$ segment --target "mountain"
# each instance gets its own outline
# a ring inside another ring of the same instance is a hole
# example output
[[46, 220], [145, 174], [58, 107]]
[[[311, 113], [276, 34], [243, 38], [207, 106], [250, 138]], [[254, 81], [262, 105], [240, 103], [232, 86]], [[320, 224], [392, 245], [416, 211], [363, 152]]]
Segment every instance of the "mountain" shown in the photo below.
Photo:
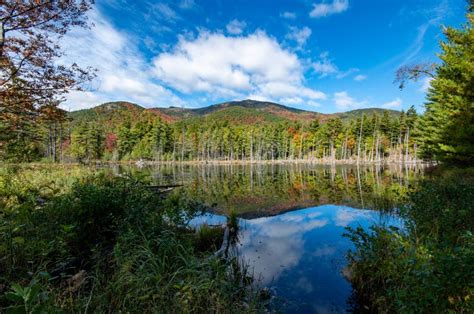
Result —
[[363, 109], [358, 109], [345, 112], [336, 113], [333, 115], [337, 116], [343, 120], [348, 120], [353, 119], [359, 117], [363, 114], [366, 116], [370, 116], [375, 113], [381, 115], [386, 111], [391, 117], [397, 117], [399, 116], [401, 112], [396, 110], [387, 109], [375, 108], [365, 108]]
[[[207, 107], [191, 109], [187, 108], [172, 107], [166, 108], [151, 108], [147, 109], [133, 103], [120, 101], [105, 103], [90, 109], [86, 109], [72, 112], [68, 115], [73, 119], [73, 124], [83, 121], [96, 120], [105, 126], [112, 127], [118, 123], [126, 120], [135, 121], [140, 118], [155, 117], [159, 116], [165, 122], [172, 123], [185, 120], [191, 123], [196, 123], [218, 121], [227, 121], [234, 124], [247, 124], [268, 123], [290, 121], [312, 121], [317, 119], [323, 123], [331, 118], [338, 117], [344, 120], [349, 120], [361, 116], [362, 114], [371, 115], [374, 113], [382, 114], [387, 110], [377, 108], [359, 109], [350, 111], [331, 114], [325, 114], [293, 108], [270, 102], [257, 101], [248, 99], [247, 100], [227, 102], [213, 105]], [[401, 112], [393, 110], [388, 110], [390, 116], [398, 116]]]
[[161, 109], [146, 109], [136, 104], [123, 101], [119, 101], [115, 102], [108, 102], [92, 108], [75, 111], [69, 113], [69, 117], [72, 119], [72, 124], [74, 125], [83, 121], [89, 121], [93, 120], [109, 128], [112, 128], [122, 122], [127, 120], [131, 121], [135, 121], [149, 114], [154, 117], [159, 115], [165, 122], [173, 122], [177, 120], [173, 117], [162, 112]]

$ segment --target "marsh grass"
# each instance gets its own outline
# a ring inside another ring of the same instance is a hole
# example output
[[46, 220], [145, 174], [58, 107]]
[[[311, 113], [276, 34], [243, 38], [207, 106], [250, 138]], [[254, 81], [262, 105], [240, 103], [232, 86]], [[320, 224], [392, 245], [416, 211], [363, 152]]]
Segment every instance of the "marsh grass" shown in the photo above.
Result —
[[175, 312], [198, 313], [256, 311], [259, 306], [257, 292], [252, 290], [244, 268], [235, 258], [226, 260], [211, 256], [212, 252], [222, 240], [222, 229], [205, 228], [198, 232], [187, 228], [187, 221], [203, 209], [180, 193], [176, 193], [165, 199], [146, 188], [146, 183], [130, 178], [118, 177], [90, 168], [21, 167], [0, 169], [0, 308], [6, 312], [27, 313], [56, 312]]

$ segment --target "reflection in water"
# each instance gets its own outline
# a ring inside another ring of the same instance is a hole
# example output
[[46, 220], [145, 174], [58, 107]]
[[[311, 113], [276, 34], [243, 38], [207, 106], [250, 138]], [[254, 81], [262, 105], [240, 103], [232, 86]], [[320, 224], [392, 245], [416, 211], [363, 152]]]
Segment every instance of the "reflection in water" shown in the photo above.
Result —
[[170, 166], [164, 165], [140, 169], [132, 168], [123, 168], [118, 171], [139, 175], [151, 177], [156, 184], [184, 184], [184, 188], [189, 196], [203, 201], [209, 205], [217, 204], [216, 211], [224, 214], [234, 211], [242, 217], [250, 218], [273, 215], [290, 210], [326, 204], [335, 204], [346, 205], [357, 208], [389, 209], [397, 206], [403, 199], [409, 189], [413, 188], [414, 179], [421, 174], [423, 169], [418, 165], [413, 165], [411, 169], [402, 167], [402, 165], [362, 167], [340, 166], [327, 167], [303, 164], [277, 165], [246, 165]]
[[282, 304], [286, 312], [316, 311], [321, 312], [332, 310], [342, 311], [347, 308], [346, 301], [351, 293], [351, 288], [348, 282], [342, 277], [342, 269], [345, 265], [345, 254], [350, 247], [350, 243], [342, 235], [347, 225], [355, 226], [360, 224], [365, 227], [375, 221], [377, 214], [372, 211], [364, 211], [336, 205], [326, 205], [291, 212], [276, 216], [244, 221], [245, 229], [242, 236], [241, 256], [253, 267], [256, 274], [261, 274], [261, 285], [270, 287], [276, 296], [286, 301]]
[[352, 246], [350, 240], [342, 236], [347, 226], [368, 228], [372, 224], [402, 224], [388, 214], [388, 210], [402, 204], [407, 192], [414, 187], [416, 180], [422, 173], [422, 168], [403, 168], [399, 165], [394, 166], [352, 167], [345, 166], [331, 167], [298, 164], [294, 165], [242, 166], [164, 166], [140, 169], [128, 168], [116, 169], [137, 176], [148, 176], [157, 184], [185, 184], [181, 189], [190, 197], [198, 199], [210, 204], [217, 204], [216, 213], [195, 218], [190, 224], [223, 224], [227, 219], [222, 215], [234, 210], [240, 217], [240, 242], [234, 250], [249, 265], [258, 281], [258, 285], [268, 287], [272, 290], [278, 308], [285, 312], [306, 313], [344, 312], [351, 307], [347, 303], [352, 291], [351, 286], [343, 276], [342, 271], [346, 264], [345, 255]]
[[[351, 286], [343, 276], [342, 271], [346, 265], [345, 255], [352, 246], [350, 241], [342, 236], [347, 226], [355, 227], [360, 226], [364, 228], [379, 222], [401, 225], [394, 217], [388, 220], [382, 219], [385, 215], [377, 211], [362, 210], [340, 205], [323, 205], [289, 212], [274, 216], [240, 220], [241, 230], [239, 237], [240, 241], [234, 252], [247, 264], [257, 280], [257, 286], [270, 288], [275, 299], [274, 306], [287, 313], [326, 312], [344, 312], [350, 308], [348, 301], [352, 292]], [[224, 223], [226, 218], [221, 215], [207, 215], [193, 220], [192, 225], [198, 225], [204, 222], [212, 224]]]

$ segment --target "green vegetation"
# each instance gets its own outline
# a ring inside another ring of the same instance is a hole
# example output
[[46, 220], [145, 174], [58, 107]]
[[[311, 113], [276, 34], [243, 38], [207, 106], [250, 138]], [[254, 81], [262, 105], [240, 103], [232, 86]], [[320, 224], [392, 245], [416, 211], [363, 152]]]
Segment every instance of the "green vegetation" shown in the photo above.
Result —
[[146, 312], [159, 312], [167, 308], [179, 312], [221, 312], [228, 308], [238, 312], [252, 311], [256, 305], [256, 296], [248, 286], [250, 281], [245, 271], [234, 259], [222, 259], [212, 256], [222, 237], [222, 229], [215, 230], [208, 227], [197, 232], [187, 228], [187, 221], [201, 210], [184, 195], [177, 193], [164, 198], [147, 188], [145, 183], [124, 177], [115, 177], [104, 172], [94, 173], [94, 169], [46, 167], [38, 168], [22, 167], [1, 169], [0, 182], [0, 308], [11, 313], [75, 312], [89, 311], [94, 312], [133, 312], [139, 308]]
[[474, 133], [474, 93], [473, 89], [474, 77], [474, 31], [473, 27], [474, 19], [474, 13], [469, 13], [468, 18], [468, 24], [461, 29], [455, 29], [450, 27], [445, 30], [446, 41], [441, 44], [442, 52], [440, 56], [442, 64], [438, 66], [427, 97], [426, 112], [423, 117], [421, 130], [424, 144], [423, 152], [427, 158], [433, 158], [452, 163], [460, 163], [467, 165], [474, 163], [474, 147], [473, 143]]
[[371, 228], [371, 232], [367, 232], [360, 228], [351, 230], [349, 235], [357, 249], [348, 255], [352, 273], [352, 282], [357, 290], [361, 304], [370, 308], [375, 312], [396, 312], [400, 313], [429, 312], [461, 312], [472, 313], [474, 309], [474, 215], [474, 172], [472, 168], [467, 174], [465, 170], [450, 171], [440, 176], [436, 176], [425, 181], [417, 192], [412, 193], [408, 205], [403, 207], [400, 214], [405, 220], [405, 227], [401, 229], [393, 227], [376, 226]]
[[[357, 248], [348, 254], [351, 272], [351, 279], [363, 306], [374, 312], [425, 313], [474, 313], [474, 169], [465, 166], [473, 166], [473, 121], [473, 98], [474, 32], [472, 26], [474, 20], [473, 5], [468, 14], [468, 24], [461, 29], [446, 28], [445, 32], [447, 40], [441, 46], [443, 51], [440, 57], [443, 63], [435, 68], [428, 97], [427, 109], [420, 122], [420, 137], [423, 155], [445, 162], [444, 166], [436, 169], [431, 177], [424, 180], [417, 190], [410, 193], [409, 202], [400, 209], [400, 216], [404, 218], [403, 228], [374, 226], [369, 233], [360, 228], [350, 229], [348, 234]], [[424, 67], [418, 66], [410, 76], [416, 79]], [[466, 167], [459, 169], [454, 165]]]
[[[139, 115], [131, 115], [130, 106], [118, 106], [104, 105], [95, 109], [97, 114], [95, 119], [83, 119], [82, 115], [72, 114], [74, 126], [71, 133], [76, 137], [88, 137], [87, 132], [82, 132], [81, 123], [86, 123], [89, 129], [102, 128], [102, 134], [118, 139], [114, 142], [104, 139], [97, 153], [109, 160], [195, 160], [246, 160], [250, 161], [300, 159], [355, 160], [357, 155], [360, 161], [379, 161], [384, 159], [413, 160], [417, 149], [415, 138], [410, 136], [415, 127], [416, 113], [412, 108], [406, 114], [402, 112], [395, 116], [390, 111], [372, 111], [370, 116], [351, 114], [343, 119], [336, 115], [328, 117], [269, 103], [250, 101], [245, 101], [196, 109], [184, 119], [164, 114], [157, 109], [141, 111]], [[78, 156], [65, 150], [65, 158], [78, 160]], [[91, 143], [97, 137], [89, 136]], [[71, 145], [76, 141], [71, 136]], [[103, 110], [109, 110], [111, 114], [106, 114]], [[135, 106], [132, 111], [136, 112]]]
[[417, 175], [415, 171], [401, 171], [396, 167], [358, 167], [317, 167], [304, 164], [300, 165], [279, 165], [275, 166], [261, 165], [248, 166], [244, 168], [237, 166], [217, 166], [189, 167], [184, 170], [172, 165], [164, 165], [157, 168], [147, 167], [139, 170], [132, 168], [122, 167], [121, 172], [129, 172], [131, 176], [151, 176], [158, 173], [164, 177], [170, 176], [174, 173], [179, 175], [175, 182], [184, 182], [183, 190], [193, 199], [199, 199], [207, 205], [217, 204], [213, 211], [224, 214], [234, 211], [241, 217], [249, 218], [277, 214], [293, 209], [298, 209], [327, 204], [337, 204], [350, 206], [356, 208], [391, 209], [404, 203], [408, 192], [416, 188]]
[[19, 136], [0, 139], [0, 159], [11, 161], [35, 161], [44, 157], [52, 161], [76, 161], [85, 163], [96, 160], [118, 161], [123, 160], [173, 161], [190, 160], [202, 161], [215, 160], [240, 160], [255, 161], [266, 160], [319, 159], [329, 162], [339, 160], [369, 162], [388, 160], [401, 162], [416, 160], [420, 145], [417, 124], [419, 117], [412, 107], [406, 113], [376, 109], [360, 110], [331, 115], [324, 115], [270, 103], [247, 100], [245, 101], [228, 103], [197, 109], [144, 109], [134, 104], [123, 102], [107, 103], [91, 109], [72, 112], [66, 120], [66, 113], [58, 109], [48, 115], [54, 117], [31, 128], [32, 137]]

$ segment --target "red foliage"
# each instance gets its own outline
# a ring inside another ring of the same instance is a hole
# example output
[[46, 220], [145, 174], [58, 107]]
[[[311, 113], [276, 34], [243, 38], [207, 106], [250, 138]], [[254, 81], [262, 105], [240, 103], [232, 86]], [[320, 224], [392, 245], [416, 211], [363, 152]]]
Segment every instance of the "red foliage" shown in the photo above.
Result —
[[67, 150], [70, 146], [71, 142], [69, 138], [64, 140], [63, 140], [62, 144], [60, 145], [62, 145], [62, 149], [65, 150]]
[[148, 108], [150, 109], [145, 109], [145, 111], [150, 112], [155, 115], [161, 117], [162, 120], [167, 123], [171, 123], [176, 121], [177, 120], [176, 118], [166, 114], [161, 111], [160, 108]]
[[106, 136], [105, 141], [105, 147], [108, 152], [112, 152], [116, 147], [118, 138], [116, 134], [112, 133], [108, 133]]

